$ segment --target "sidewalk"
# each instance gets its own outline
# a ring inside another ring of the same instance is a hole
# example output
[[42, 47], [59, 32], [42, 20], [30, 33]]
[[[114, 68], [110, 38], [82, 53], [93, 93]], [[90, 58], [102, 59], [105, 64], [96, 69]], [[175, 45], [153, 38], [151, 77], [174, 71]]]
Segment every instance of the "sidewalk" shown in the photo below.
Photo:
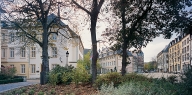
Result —
[[21, 82], [15, 83], [5, 84], [1, 84], [0, 87], [0, 93], [13, 89], [21, 87], [30, 85], [39, 84], [40, 82], [40, 80], [27, 80], [27, 82]]

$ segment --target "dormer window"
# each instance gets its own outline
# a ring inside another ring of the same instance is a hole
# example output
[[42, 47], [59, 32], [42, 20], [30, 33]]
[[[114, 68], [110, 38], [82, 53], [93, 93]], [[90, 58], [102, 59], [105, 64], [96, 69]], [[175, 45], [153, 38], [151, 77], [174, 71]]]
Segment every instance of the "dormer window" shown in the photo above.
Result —
[[10, 33], [10, 36], [9, 34], [10, 37], [9, 36], [10, 41], [10, 42], [14, 42], [14, 33]]
[[52, 40], [57, 40], [57, 35], [56, 34], [52, 34]]

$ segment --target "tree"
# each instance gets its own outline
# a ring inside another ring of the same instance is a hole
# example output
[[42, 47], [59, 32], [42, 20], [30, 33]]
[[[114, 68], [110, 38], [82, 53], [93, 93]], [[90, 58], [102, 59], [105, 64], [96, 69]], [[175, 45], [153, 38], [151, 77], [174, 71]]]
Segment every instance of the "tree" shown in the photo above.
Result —
[[[82, 65], [84, 68], [85, 69], [89, 72], [90, 72], [91, 68], [90, 69], [91, 63], [90, 56], [90, 52], [86, 53], [88, 54], [85, 54], [83, 59], [79, 60], [78, 59], [77, 66], [80, 65]], [[98, 64], [98, 60], [96, 64], [97, 69], [100, 69], [101, 67], [99, 63]]]
[[[117, 50], [122, 50], [122, 75], [125, 75], [125, 69], [128, 63], [127, 58], [128, 57], [127, 52], [130, 48], [134, 48], [138, 49], [142, 47], [144, 47], [154, 38], [162, 34], [164, 35], [164, 38], [170, 38], [172, 34], [173, 31], [177, 32], [179, 32], [175, 30], [179, 28], [177, 27], [171, 27], [174, 26], [169, 23], [175, 23], [172, 21], [174, 21], [183, 7], [177, 7], [182, 4], [177, 3], [183, 0], [178, 0], [174, 1], [170, 0], [166, 1], [167, 0], [112, 0], [112, 1], [111, 5], [114, 13], [113, 17], [116, 18], [114, 21], [116, 25], [116, 29], [112, 28], [113, 29], [107, 29], [107, 31], [105, 31], [103, 35], [108, 37], [109, 41], [111, 41], [113, 46], [112, 45], [112, 49]], [[170, 1], [174, 2], [174, 4], [170, 2]], [[110, 21], [112, 21], [111, 18]], [[173, 5], [176, 4], [178, 5]], [[171, 31], [166, 31], [169, 30]]]
[[[66, 0], [63, 2], [57, 2], [57, 0], [18, 0], [14, 1], [8, 0], [4, 0], [3, 2], [5, 6], [2, 7], [6, 8], [6, 10], [8, 14], [9, 17], [5, 18], [9, 21], [10, 21], [15, 28], [20, 31], [29, 39], [33, 41], [35, 43], [39, 44], [39, 45], [42, 49], [42, 59], [43, 57], [42, 64], [42, 71], [40, 77], [40, 84], [43, 85], [47, 83], [47, 79], [48, 79], [47, 73], [49, 72], [49, 61], [48, 50], [49, 36], [52, 34], [58, 34], [59, 31], [51, 31], [50, 28], [55, 28], [59, 30], [59, 28], [54, 26], [60, 24], [60, 18], [59, 7], [67, 6], [70, 2]], [[56, 12], [58, 8], [58, 17], [54, 17], [50, 22], [50, 19], [47, 17], [52, 13], [56, 13]], [[41, 35], [42, 37], [42, 41], [37, 38], [37, 35]]]
[[90, 0], [85, 1], [87, 0], [81, 2], [83, 5], [86, 1], [86, 3], [91, 2], [92, 2], [92, 3], [89, 8], [90, 9], [85, 9], [88, 7], [82, 7], [77, 1], [73, 0], [71, 1], [79, 8], [85, 12], [90, 16], [91, 26], [90, 30], [91, 34], [92, 48], [93, 52], [92, 63], [92, 83], [94, 83], [96, 79], [97, 74], [97, 70], [96, 65], [98, 56], [97, 47], [96, 32], [96, 27], [98, 16], [99, 13], [102, 6], [104, 2], [104, 0], [94, 0], [88, 1]]

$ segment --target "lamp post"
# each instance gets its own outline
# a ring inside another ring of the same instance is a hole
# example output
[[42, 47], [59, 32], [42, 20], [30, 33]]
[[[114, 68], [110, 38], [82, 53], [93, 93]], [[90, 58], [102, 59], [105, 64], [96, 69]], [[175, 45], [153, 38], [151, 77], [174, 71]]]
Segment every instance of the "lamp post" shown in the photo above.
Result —
[[68, 67], [68, 60], [69, 52], [67, 50], [66, 55], [66, 67]]

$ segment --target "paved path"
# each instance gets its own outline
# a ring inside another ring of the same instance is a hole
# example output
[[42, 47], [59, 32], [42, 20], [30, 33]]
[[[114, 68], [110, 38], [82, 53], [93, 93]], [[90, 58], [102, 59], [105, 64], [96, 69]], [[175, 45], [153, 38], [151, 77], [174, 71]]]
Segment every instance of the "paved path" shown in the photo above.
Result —
[[32, 85], [40, 83], [40, 80], [27, 80], [27, 82], [20, 82], [16, 83], [4, 84], [0, 84], [0, 93], [13, 89], [25, 86]]
[[166, 78], [173, 75], [175, 76], [179, 76], [177, 77], [181, 76], [179, 74], [165, 73], [140, 73], [148, 77], [157, 78], [162, 78], [162, 77]]

